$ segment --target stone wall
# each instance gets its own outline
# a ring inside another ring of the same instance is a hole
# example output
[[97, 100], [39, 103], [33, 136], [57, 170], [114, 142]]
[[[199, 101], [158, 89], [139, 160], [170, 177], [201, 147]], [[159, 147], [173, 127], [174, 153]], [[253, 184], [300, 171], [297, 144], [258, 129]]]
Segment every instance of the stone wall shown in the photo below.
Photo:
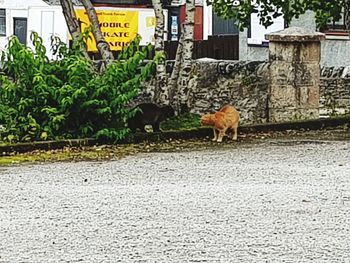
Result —
[[[235, 106], [240, 110], [242, 122], [246, 124], [257, 123], [262, 123], [273, 121], [269, 115], [270, 107], [269, 103], [270, 81], [269, 75], [270, 69], [270, 64], [266, 62], [248, 62], [228, 61], [206, 60], [198, 60], [194, 63], [193, 70], [193, 74], [188, 86], [188, 90], [185, 98], [187, 110], [193, 113], [202, 114], [218, 110], [223, 104], [231, 104]], [[333, 67], [325, 67], [321, 69], [320, 90], [320, 117], [330, 116], [335, 113], [342, 114], [350, 112], [350, 66], [337, 68]], [[142, 102], [153, 102], [154, 90], [152, 85], [148, 84], [143, 90], [140, 95], [133, 103], [133, 105]], [[166, 99], [162, 104], [168, 104], [168, 100]], [[284, 100], [289, 100], [288, 96], [284, 96]]]
[[[180, 98], [181, 101], [185, 101], [185, 107], [181, 110], [199, 114], [216, 111], [225, 104], [229, 104], [233, 105], [240, 111], [242, 123], [263, 123], [268, 121], [268, 113], [267, 109], [268, 99], [269, 77], [269, 64], [266, 62], [248, 62], [228, 61], [206, 60], [199, 60], [195, 61], [192, 72], [192, 77], [188, 84], [188, 88], [185, 93], [184, 97]], [[147, 83], [139, 96], [133, 103], [133, 105], [142, 102], [153, 102], [154, 92], [153, 84]], [[168, 100], [166, 98], [162, 104], [167, 104]]]
[[281, 31], [267, 35], [270, 42], [269, 49], [269, 62], [244, 62], [205, 60], [196, 60], [191, 70], [188, 86], [177, 91], [172, 90], [176, 97], [168, 96], [169, 91], [163, 89], [158, 89], [157, 96], [152, 95], [152, 88], [144, 90], [143, 97], [147, 97], [154, 101], [170, 104], [179, 112], [192, 112], [202, 114], [209, 111], [217, 110], [225, 104], [234, 105], [241, 113], [242, 123], [282, 122], [303, 119], [315, 119], [319, 117], [320, 97], [320, 49], [321, 41], [325, 38], [324, 34], [311, 31], [298, 27], [291, 27]]
[[267, 111], [269, 79], [269, 74], [268, 63], [260, 62], [251, 62], [221, 61], [213, 62], [203, 61], [199, 61], [194, 65], [193, 78], [189, 85], [188, 107], [192, 112], [201, 114], [207, 112], [218, 110], [222, 105], [229, 104], [233, 105], [240, 111], [241, 115], [242, 123], [262, 123], [266, 122], [268, 118]]
[[320, 96], [320, 116], [328, 116], [338, 114], [343, 114], [350, 113], [350, 66], [345, 67], [338, 67], [340, 68], [332, 67], [323, 67], [321, 71]]

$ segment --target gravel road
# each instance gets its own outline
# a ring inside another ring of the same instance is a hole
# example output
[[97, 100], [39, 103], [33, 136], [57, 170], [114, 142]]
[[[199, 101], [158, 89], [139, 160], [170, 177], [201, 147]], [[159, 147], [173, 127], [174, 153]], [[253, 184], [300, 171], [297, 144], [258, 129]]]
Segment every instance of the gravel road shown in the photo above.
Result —
[[264, 142], [212, 149], [169, 153], [150, 153], [127, 157], [116, 161], [39, 164], [0, 168], [0, 262], [157, 262], [350, 262], [350, 141], [303, 141], [269, 140]]

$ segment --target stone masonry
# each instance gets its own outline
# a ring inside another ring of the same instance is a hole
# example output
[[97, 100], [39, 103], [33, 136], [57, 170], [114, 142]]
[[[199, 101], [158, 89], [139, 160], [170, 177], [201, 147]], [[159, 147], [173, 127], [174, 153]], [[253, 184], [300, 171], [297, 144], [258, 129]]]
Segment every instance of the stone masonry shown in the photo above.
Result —
[[311, 33], [304, 29], [296, 27], [291, 27], [281, 31], [267, 35], [269, 40], [270, 86], [269, 115], [272, 122], [286, 121], [297, 119], [310, 119], [319, 117], [319, 97], [320, 75], [320, 50], [321, 40], [325, 38], [323, 33]]
[[[242, 123], [265, 123], [268, 119], [268, 104], [269, 70], [269, 64], [266, 62], [250, 62], [228, 61], [222, 61], [207, 59], [199, 59], [194, 62], [191, 79], [188, 84], [188, 88], [186, 93], [184, 93], [185, 98], [181, 98], [182, 101], [186, 101], [186, 109], [181, 110], [198, 114], [202, 114], [215, 111], [227, 103], [235, 106], [240, 111]], [[132, 106], [142, 102], [153, 102], [154, 92], [153, 86], [148, 84], [144, 87], [139, 96], [133, 103]], [[170, 101], [166, 98], [162, 104], [168, 104]]]
[[320, 96], [320, 116], [326, 116], [342, 114], [350, 114], [350, 66], [346, 67], [338, 67], [340, 68], [332, 67], [323, 67], [321, 71]]
[[190, 92], [188, 96], [188, 107], [192, 112], [200, 114], [217, 110], [225, 104], [230, 104], [235, 106], [240, 112], [242, 122], [249, 123], [262, 123], [267, 121], [268, 117], [267, 105], [269, 79], [269, 64], [264, 62], [244, 62], [222, 61], [212, 63], [198, 61], [194, 66], [193, 77], [190, 83]]
[[[269, 35], [270, 41], [270, 58], [269, 62], [254, 61], [254, 62], [201, 59], [194, 61], [191, 78], [186, 91], [180, 99], [186, 102], [184, 111], [200, 114], [214, 111], [226, 104], [234, 105], [240, 111], [242, 122], [246, 124], [287, 121], [302, 119], [311, 119], [350, 112], [350, 66], [337, 68], [331, 67], [325, 67], [320, 71], [320, 40], [324, 38], [322, 34], [312, 33], [296, 28], [290, 28], [283, 31]], [[143, 102], [153, 102], [154, 94], [154, 88], [149, 82], [143, 89], [137, 99], [133, 101], [133, 105]], [[169, 99], [166, 95], [170, 91], [165, 91], [164, 101], [160, 104], [169, 104]], [[172, 63], [170, 61], [167, 67], [171, 68]]]

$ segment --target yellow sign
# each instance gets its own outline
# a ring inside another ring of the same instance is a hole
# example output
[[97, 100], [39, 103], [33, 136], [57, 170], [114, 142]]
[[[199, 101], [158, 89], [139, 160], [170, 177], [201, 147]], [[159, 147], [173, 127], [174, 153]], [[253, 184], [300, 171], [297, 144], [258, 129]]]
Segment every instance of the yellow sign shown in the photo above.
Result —
[[[102, 10], [96, 10], [102, 34], [110, 45], [110, 49], [115, 51], [120, 50], [136, 37], [138, 30], [138, 11], [124, 11]], [[77, 17], [81, 24], [82, 31], [84, 31], [86, 27], [90, 26], [90, 22], [85, 10], [80, 10], [79, 8], [76, 12]], [[87, 40], [87, 47], [88, 51], [97, 51], [96, 42], [93, 36], [91, 34], [91, 39]]]

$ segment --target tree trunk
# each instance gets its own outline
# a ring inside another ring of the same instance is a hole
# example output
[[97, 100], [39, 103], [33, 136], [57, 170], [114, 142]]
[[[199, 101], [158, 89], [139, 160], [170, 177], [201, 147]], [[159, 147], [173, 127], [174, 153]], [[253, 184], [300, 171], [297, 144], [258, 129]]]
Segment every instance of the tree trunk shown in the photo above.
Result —
[[195, 5], [195, 0], [186, 0], [186, 18], [184, 26], [183, 38], [182, 41], [183, 41], [181, 65], [178, 79], [177, 84], [177, 88], [178, 92], [177, 96], [178, 112], [181, 113], [187, 105], [188, 97], [190, 91], [188, 85], [192, 70], [192, 59], [194, 44], [194, 27]]
[[178, 98], [178, 87], [177, 83], [178, 83], [179, 74], [182, 62], [183, 50], [183, 48], [184, 30], [182, 26], [181, 31], [181, 33], [180, 38], [178, 44], [176, 55], [171, 75], [170, 80], [168, 84], [169, 94], [169, 99], [171, 104], [175, 105], [176, 111], [178, 113], [177, 96]]
[[[162, 95], [163, 90], [163, 86], [168, 88], [169, 103], [174, 106], [177, 114], [181, 112], [181, 108], [180, 105], [187, 101], [186, 97], [188, 92], [187, 85], [190, 75], [192, 64], [193, 43], [194, 27], [194, 19], [195, 5], [194, 0], [186, 0], [186, 17], [185, 26], [181, 28], [181, 34], [177, 50], [175, 61], [169, 82], [167, 79], [165, 64], [157, 68], [156, 87], [156, 92], [155, 97], [161, 101], [164, 102]], [[160, 14], [161, 7], [160, 0], [152, 0], [153, 5], [157, 21], [156, 31], [155, 36], [156, 44], [155, 48], [156, 52], [164, 51], [163, 32], [164, 27], [162, 24], [163, 18], [163, 13]]]
[[350, 0], [345, 0], [344, 7], [344, 18], [345, 28], [346, 30], [350, 30]]
[[[68, 0], [60, 0], [61, 5], [62, 7], [62, 11], [64, 16], [70, 33], [74, 42], [78, 41], [81, 31], [80, 25], [76, 17], [72, 1]], [[84, 47], [81, 51], [85, 58], [91, 59], [90, 58], [85, 48]]]
[[[164, 56], [164, 17], [162, 5], [160, 0], [152, 0], [152, 4], [154, 9], [156, 19], [155, 36], [154, 34], [155, 40], [155, 56], [160, 57]], [[165, 93], [167, 85], [167, 81], [166, 68], [165, 59], [158, 59], [157, 62], [156, 72], [155, 85], [155, 90], [154, 101], [157, 103], [162, 102], [166, 102], [168, 99]]]
[[83, 5], [87, 13], [92, 26], [93, 35], [94, 35], [96, 42], [97, 47], [101, 55], [103, 60], [104, 60], [108, 63], [107, 64], [113, 60], [115, 58], [110, 50], [109, 45], [106, 41], [102, 34], [99, 23], [96, 11], [90, 0], [80, 0], [80, 1]]

